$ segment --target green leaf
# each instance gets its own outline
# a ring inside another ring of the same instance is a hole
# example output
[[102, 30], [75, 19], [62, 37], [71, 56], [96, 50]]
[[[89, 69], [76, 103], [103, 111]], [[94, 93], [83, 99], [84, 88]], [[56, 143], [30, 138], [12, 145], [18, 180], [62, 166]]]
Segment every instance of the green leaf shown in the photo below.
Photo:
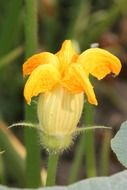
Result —
[[[127, 170], [126, 170], [122, 172], [121, 172], [111, 176], [112, 177], [96, 177], [84, 180], [81, 181], [69, 186], [59, 186], [43, 188], [39, 188], [36, 190], [79, 190], [103, 190], [126, 190], [127, 188]], [[15, 190], [24, 190], [22, 189], [14, 188], [9, 188], [4, 186], [0, 186], [0, 190], [10, 190], [8, 189]], [[25, 190], [31, 190], [29, 189], [24, 189]]]
[[111, 141], [111, 145], [112, 149], [115, 153], [119, 161], [126, 167], [127, 167], [127, 150], [126, 152], [127, 148], [127, 121], [126, 121], [121, 125], [120, 129], [115, 136]]
[[10, 2], [9, 0], [7, 4], [6, 2], [5, 11], [2, 16], [1, 23], [0, 21], [1, 26], [0, 35], [0, 44], [1, 42], [0, 51], [0, 56], [2, 56], [9, 52], [13, 46], [14, 47], [16, 46], [13, 44], [18, 44], [16, 43], [20, 40], [15, 37], [19, 37], [20, 32], [19, 31], [20, 27], [22, 23], [21, 22], [22, 10], [23, 4], [23, 0], [11, 0]]
[[5, 57], [0, 58], [0, 69], [4, 67], [5, 66], [6, 66], [11, 63], [15, 61], [15, 59], [17, 59], [23, 52], [23, 48], [22, 47], [18, 47], [16, 48], [4, 56]]

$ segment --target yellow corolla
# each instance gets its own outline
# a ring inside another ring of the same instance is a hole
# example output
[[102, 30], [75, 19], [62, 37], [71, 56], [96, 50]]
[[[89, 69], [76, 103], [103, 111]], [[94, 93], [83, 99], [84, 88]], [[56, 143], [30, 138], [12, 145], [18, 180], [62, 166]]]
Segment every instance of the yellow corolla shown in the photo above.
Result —
[[46, 52], [43, 52], [32, 56], [24, 63], [23, 68], [23, 74], [26, 75], [30, 75], [30, 76], [25, 86], [24, 95], [29, 105], [31, 101], [31, 97], [36, 96], [41, 93], [47, 92], [53, 90], [55, 86], [59, 85], [63, 87], [73, 94], [84, 92], [87, 95], [89, 103], [97, 105], [97, 102], [93, 88], [89, 80], [89, 73], [95, 77], [99, 80], [103, 78], [108, 74], [112, 72], [116, 75], [119, 74], [121, 68], [121, 64], [118, 58], [107, 51], [99, 48], [93, 48], [89, 49], [78, 55], [74, 49], [70, 40], [66, 40], [62, 45], [61, 49], [58, 53], [54, 54]]
[[54, 150], [54, 145], [59, 149], [63, 149], [63, 147], [68, 147], [72, 140], [72, 134], [74, 134], [76, 130], [76, 127], [82, 113], [84, 94], [87, 96], [89, 103], [97, 105], [97, 102], [93, 87], [89, 79], [89, 75], [93, 75], [95, 77], [99, 80], [103, 78], [110, 73], [119, 74], [121, 68], [121, 64], [118, 58], [107, 51], [99, 48], [92, 48], [85, 51], [79, 55], [74, 49], [70, 40], [65, 40], [62, 45], [61, 50], [54, 54], [47, 52], [43, 52], [32, 56], [24, 63], [23, 68], [23, 75], [30, 75], [26, 83], [24, 90], [24, 95], [26, 100], [29, 105], [33, 96], [39, 96], [38, 107], [38, 112], [39, 124], [43, 132], [43, 144], [47, 147]]

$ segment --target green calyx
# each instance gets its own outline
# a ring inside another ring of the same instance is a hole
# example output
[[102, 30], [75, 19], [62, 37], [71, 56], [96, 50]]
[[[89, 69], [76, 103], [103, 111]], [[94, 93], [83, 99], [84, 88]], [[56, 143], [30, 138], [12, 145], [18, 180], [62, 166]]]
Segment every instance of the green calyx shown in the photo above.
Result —
[[41, 143], [49, 153], [57, 153], [62, 152], [71, 146], [71, 145], [73, 141], [73, 136], [71, 135], [50, 135], [43, 132], [42, 131], [41, 142]]

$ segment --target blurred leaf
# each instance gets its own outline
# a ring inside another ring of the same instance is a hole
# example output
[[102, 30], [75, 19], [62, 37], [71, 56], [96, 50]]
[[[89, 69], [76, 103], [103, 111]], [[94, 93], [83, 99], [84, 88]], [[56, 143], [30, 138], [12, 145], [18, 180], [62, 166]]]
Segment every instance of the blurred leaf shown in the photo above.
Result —
[[126, 152], [127, 148], [127, 121], [126, 121], [121, 125], [120, 129], [115, 136], [111, 141], [111, 145], [112, 149], [115, 153], [119, 161], [126, 167], [127, 167], [127, 150]]
[[123, 7], [124, 3], [126, 7], [125, 0], [119, 1], [121, 0], [117, 0], [117, 1], [110, 5], [110, 7], [107, 12], [107, 10], [100, 10], [92, 13], [89, 17], [89, 21], [87, 27], [85, 29], [83, 34], [79, 36], [79, 39], [82, 49], [88, 48], [90, 45], [92, 43], [98, 40], [98, 39], [102, 33], [112, 27], [113, 25], [117, 20], [121, 14], [123, 11], [124, 13]]
[[[39, 188], [36, 190], [78, 190], [76, 189], [85, 190], [102, 190], [103, 187], [103, 190], [126, 190], [127, 188], [127, 172], [126, 170], [122, 172], [121, 172], [110, 177], [98, 177], [85, 180], [83, 180], [79, 182], [69, 186], [59, 186], [43, 188]], [[14, 188], [10, 188], [2, 186], [0, 186], [0, 190], [7, 190], [12, 189], [16, 190], [20, 190], [22, 189]], [[29, 189], [23, 189], [26, 190], [31, 190]]]
[[0, 184], [6, 184], [5, 181], [6, 183], [5, 170], [4, 161], [2, 155], [4, 152], [3, 150], [0, 155]]
[[[17, 60], [15, 54], [15, 59], [12, 60], [12, 53], [17, 53], [15, 52], [9, 52], [20, 45], [21, 38], [23, 35], [21, 28], [22, 30], [23, 19], [23, 8], [22, 10], [23, 4], [23, 0], [13, 0], [9, 1], [5, 0], [3, 4], [0, 1], [0, 6], [2, 14], [0, 12], [0, 24], [1, 28], [0, 33], [0, 66], [3, 69], [0, 69], [0, 117], [4, 120], [9, 123], [12, 123], [17, 120], [22, 120], [23, 118], [22, 109], [23, 111], [22, 98], [22, 94], [21, 90], [22, 86], [21, 67], [21, 57]], [[8, 64], [8, 67], [2, 67], [2, 66], [6, 64]], [[13, 60], [13, 66], [9, 64]], [[13, 108], [13, 111], [9, 111], [12, 110]]]
[[23, 52], [23, 48], [21, 47], [17, 47], [17, 48], [13, 50], [6, 55], [4, 57], [0, 58], [0, 69], [5, 66], [11, 63], [20, 56]]
[[0, 115], [1, 119], [9, 123], [9, 124], [14, 123], [14, 122], [19, 120], [23, 120], [23, 106], [22, 101], [23, 103], [22, 90], [22, 83], [23, 83], [22, 79], [20, 65], [16, 62], [20, 63], [19, 60], [16, 60], [14, 61], [6, 67], [2, 67], [0, 70]]
[[[71, 20], [67, 30], [66, 38], [71, 38], [76, 39], [74, 38], [78, 39], [78, 36], [79, 38], [81, 32], [84, 30], [85, 26], [87, 26], [89, 17], [90, 16], [91, 6], [91, 1], [89, 0], [81, 0], [79, 1], [73, 1], [72, 6], [73, 4], [73, 6], [70, 11], [70, 16]], [[83, 19], [83, 23], [82, 21]]]
[[24, 185], [25, 177], [25, 149], [24, 147], [19, 141], [16, 137], [7, 127], [4, 123], [0, 122], [0, 150], [4, 150], [5, 151], [1, 156], [4, 160], [5, 165], [6, 169], [6, 174], [9, 174], [12, 179], [16, 179], [19, 185]]
[[39, 28], [40, 26], [40, 30], [41, 32], [40, 38], [42, 38], [42, 44], [46, 44], [45, 45], [46, 50], [51, 50], [53, 51], [56, 46], [55, 36], [58, 29], [57, 30], [58, 26], [58, 17], [57, 19], [58, 15], [57, 16], [58, 8], [58, 2], [54, 0], [50, 0], [52, 1], [39, 1], [39, 14], [41, 18], [40, 20], [41, 22]]
[[17, 36], [19, 32], [18, 30], [20, 26], [19, 25], [21, 14], [23, 2], [23, 0], [11, 0], [6, 3], [4, 15], [2, 19], [1, 20], [0, 40], [0, 42], [2, 45], [0, 47], [0, 56], [6, 54], [11, 49], [14, 44], [16, 37]]

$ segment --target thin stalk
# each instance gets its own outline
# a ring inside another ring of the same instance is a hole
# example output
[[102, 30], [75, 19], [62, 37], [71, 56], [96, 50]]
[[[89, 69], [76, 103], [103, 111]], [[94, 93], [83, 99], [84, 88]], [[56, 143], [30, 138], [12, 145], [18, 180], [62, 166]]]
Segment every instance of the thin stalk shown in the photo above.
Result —
[[48, 164], [48, 170], [47, 174], [48, 172], [47, 177], [46, 186], [51, 186], [55, 185], [56, 179], [57, 163], [58, 165], [59, 154], [51, 154], [49, 155]]
[[38, 46], [38, 21], [37, 17], [38, 18], [37, 14], [38, 10], [37, 10], [38, 5], [38, 1], [30, 0], [25, 0], [26, 4], [26, 12], [25, 23], [25, 27], [26, 43], [26, 57], [28, 57], [37, 52]]
[[[86, 155], [86, 171], [87, 177], [97, 176], [96, 175], [95, 159], [94, 146], [94, 136], [93, 131], [89, 130], [91, 131], [87, 131], [81, 135], [78, 143], [76, 149], [75, 153], [74, 158], [70, 172], [68, 183], [70, 184], [75, 182], [77, 178], [78, 174], [80, 170], [81, 165], [84, 155]], [[89, 104], [85, 103], [84, 107], [84, 111], [83, 112], [85, 115], [85, 126], [91, 126], [93, 123], [93, 108]], [[84, 152], [84, 148], [85, 146], [85, 150]]]
[[101, 149], [100, 162], [100, 174], [101, 176], [105, 176], [108, 175], [109, 171], [110, 157], [110, 142], [112, 135], [112, 131], [105, 131], [104, 135]]
[[[86, 168], [86, 174], [88, 178], [91, 177], [96, 176], [96, 163], [95, 154], [94, 139], [94, 131], [87, 131], [85, 135], [84, 134], [85, 142], [85, 152]], [[92, 125], [93, 123], [93, 107], [89, 104], [86, 103], [85, 106], [85, 112], [84, 110], [85, 116], [85, 125]]]
[[[35, 188], [40, 186], [41, 185], [40, 166], [40, 150], [38, 142], [38, 139], [37, 130], [32, 128], [26, 128], [25, 131], [25, 142], [27, 151], [26, 162], [26, 186], [30, 188]], [[38, 44], [38, 40], [37, 33], [38, 29], [37, 18], [37, 11], [38, 1], [32, 0], [25, 0], [26, 5], [26, 9], [25, 28], [26, 48], [26, 58], [37, 52]], [[35, 122], [36, 118], [36, 113], [35, 109], [32, 104], [30, 107], [26, 106], [25, 113], [25, 120], [33, 122]]]
[[82, 161], [84, 152], [85, 142], [84, 134], [83, 133], [80, 137], [79, 141], [76, 148], [73, 162], [71, 167], [68, 183], [70, 184], [75, 182], [77, 178], [78, 174], [80, 170], [80, 168]]

